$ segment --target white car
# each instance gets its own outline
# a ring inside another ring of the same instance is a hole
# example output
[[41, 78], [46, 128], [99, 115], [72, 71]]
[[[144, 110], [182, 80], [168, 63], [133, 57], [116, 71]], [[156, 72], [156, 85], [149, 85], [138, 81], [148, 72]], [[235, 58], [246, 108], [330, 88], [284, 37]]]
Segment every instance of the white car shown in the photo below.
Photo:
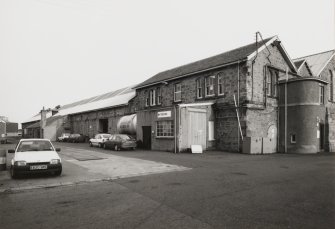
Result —
[[67, 140], [69, 138], [70, 134], [71, 133], [64, 133], [59, 137], [57, 139], [59, 142], [63, 142]]
[[111, 134], [96, 134], [95, 137], [89, 140], [89, 143], [91, 147], [93, 146], [97, 146], [101, 148], [104, 146], [104, 142], [106, 142], [111, 136]]
[[11, 164], [10, 171], [12, 178], [16, 178], [18, 175], [28, 173], [50, 172], [58, 176], [62, 174], [62, 166], [61, 159], [57, 153], [61, 149], [55, 149], [50, 140], [46, 139], [21, 139], [17, 145], [15, 149], [8, 150], [8, 153], [14, 153], [13, 159], [11, 160]]

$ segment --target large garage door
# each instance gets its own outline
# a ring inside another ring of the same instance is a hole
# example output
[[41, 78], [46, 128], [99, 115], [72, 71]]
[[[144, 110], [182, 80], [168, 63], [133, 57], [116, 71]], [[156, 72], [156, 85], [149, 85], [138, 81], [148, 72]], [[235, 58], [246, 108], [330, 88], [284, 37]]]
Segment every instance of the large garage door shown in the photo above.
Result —
[[206, 132], [206, 110], [202, 109], [188, 108], [188, 144], [190, 148], [192, 144], [193, 145], [201, 145], [205, 150], [206, 148], [206, 141], [207, 137]]

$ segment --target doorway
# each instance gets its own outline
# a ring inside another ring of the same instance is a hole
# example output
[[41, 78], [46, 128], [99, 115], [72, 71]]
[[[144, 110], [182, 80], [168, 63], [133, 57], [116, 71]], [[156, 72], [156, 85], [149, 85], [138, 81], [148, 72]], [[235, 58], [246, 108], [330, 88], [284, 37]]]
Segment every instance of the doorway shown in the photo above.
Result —
[[323, 123], [320, 123], [319, 126], [320, 137], [319, 140], [320, 140], [319, 145], [320, 151], [323, 151], [324, 149], [324, 132], [325, 128]]
[[146, 149], [151, 150], [151, 126], [142, 126], [143, 140], [143, 148]]
[[99, 133], [108, 133], [108, 119], [99, 119], [99, 127], [98, 129]]

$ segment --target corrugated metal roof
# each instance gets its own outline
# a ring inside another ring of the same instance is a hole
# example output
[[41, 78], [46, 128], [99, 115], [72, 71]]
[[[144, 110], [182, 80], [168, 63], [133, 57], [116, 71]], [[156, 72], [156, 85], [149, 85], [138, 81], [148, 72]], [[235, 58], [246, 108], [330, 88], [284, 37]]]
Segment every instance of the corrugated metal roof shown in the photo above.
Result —
[[[78, 113], [82, 113], [88, 111], [96, 110], [127, 104], [131, 99], [135, 97], [135, 90], [133, 89], [134, 85], [120, 89], [100, 95], [92, 97], [62, 106], [54, 116], [60, 116]], [[38, 121], [42, 118], [39, 112], [38, 114], [23, 122], [24, 123]], [[52, 116], [52, 112], [48, 110], [47, 115], [47, 119]]]
[[86, 112], [90, 111], [103, 109], [128, 104], [129, 100], [130, 100], [135, 97], [135, 92], [133, 89], [132, 91], [128, 91], [128, 93], [123, 93], [106, 99], [98, 100], [68, 108], [59, 110], [59, 112], [54, 116], [61, 116], [73, 114]]
[[257, 43], [259, 44], [256, 47], [256, 43], [254, 43], [235, 49], [223, 53], [218, 55], [201, 60], [188, 64], [178, 67], [165, 71], [159, 73], [138, 85], [134, 88], [138, 88], [142, 87], [163, 81], [168, 80], [172, 78], [184, 75], [211, 68], [230, 63], [246, 58], [260, 47], [264, 45], [264, 44], [270, 40], [275, 37], [271, 37]]
[[[41, 114], [39, 113], [37, 114], [32, 117], [28, 119], [21, 123], [27, 123], [31, 122], [38, 121], [41, 119]], [[51, 111], [47, 111], [46, 116], [46, 118], [48, 118], [52, 116], [52, 112]]]
[[315, 54], [308, 56], [302, 57], [295, 59], [294, 58], [294, 62], [303, 61], [301, 60], [306, 60], [314, 76], [319, 76], [323, 69], [329, 61], [331, 57], [335, 54], [335, 50], [331, 50], [329, 51], [324, 52], [316, 54]]

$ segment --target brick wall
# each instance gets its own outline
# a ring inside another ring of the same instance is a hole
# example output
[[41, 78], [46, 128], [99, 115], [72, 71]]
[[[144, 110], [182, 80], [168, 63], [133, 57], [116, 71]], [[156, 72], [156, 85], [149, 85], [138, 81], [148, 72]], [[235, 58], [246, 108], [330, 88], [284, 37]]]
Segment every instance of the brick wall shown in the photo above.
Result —
[[334, 80], [333, 84], [335, 84], [335, 57], [333, 57], [325, 67], [323, 71], [321, 72], [320, 77], [330, 83], [327, 86], [327, 90], [325, 90], [326, 95], [325, 96], [327, 103], [326, 102], [327, 112], [327, 117], [326, 128], [327, 132], [326, 137], [326, 150], [333, 152], [335, 152], [335, 88], [334, 86], [333, 95], [333, 101], [330, 100], [330, 96], [329, 95], [331, 92], [330, 88], [331, 84], [330, 85], [331, 79], [331, 71], [332, 71], [334, 79], [332, 80]]
[[108, 133], [112, 134], [117, 132], [117, 123], [122, 116], [130, 114], [129, 112], [131, 108], [128, 106], [121, 106], [123, 107], [112, 108], [104, 110], [88, 112], [86, 113], [70, 115], [69, 117], [71, 125], [71, 133], [79, 133], [87, 136], [91, 138], [99, 132], [99, 119], [108, 119]]

